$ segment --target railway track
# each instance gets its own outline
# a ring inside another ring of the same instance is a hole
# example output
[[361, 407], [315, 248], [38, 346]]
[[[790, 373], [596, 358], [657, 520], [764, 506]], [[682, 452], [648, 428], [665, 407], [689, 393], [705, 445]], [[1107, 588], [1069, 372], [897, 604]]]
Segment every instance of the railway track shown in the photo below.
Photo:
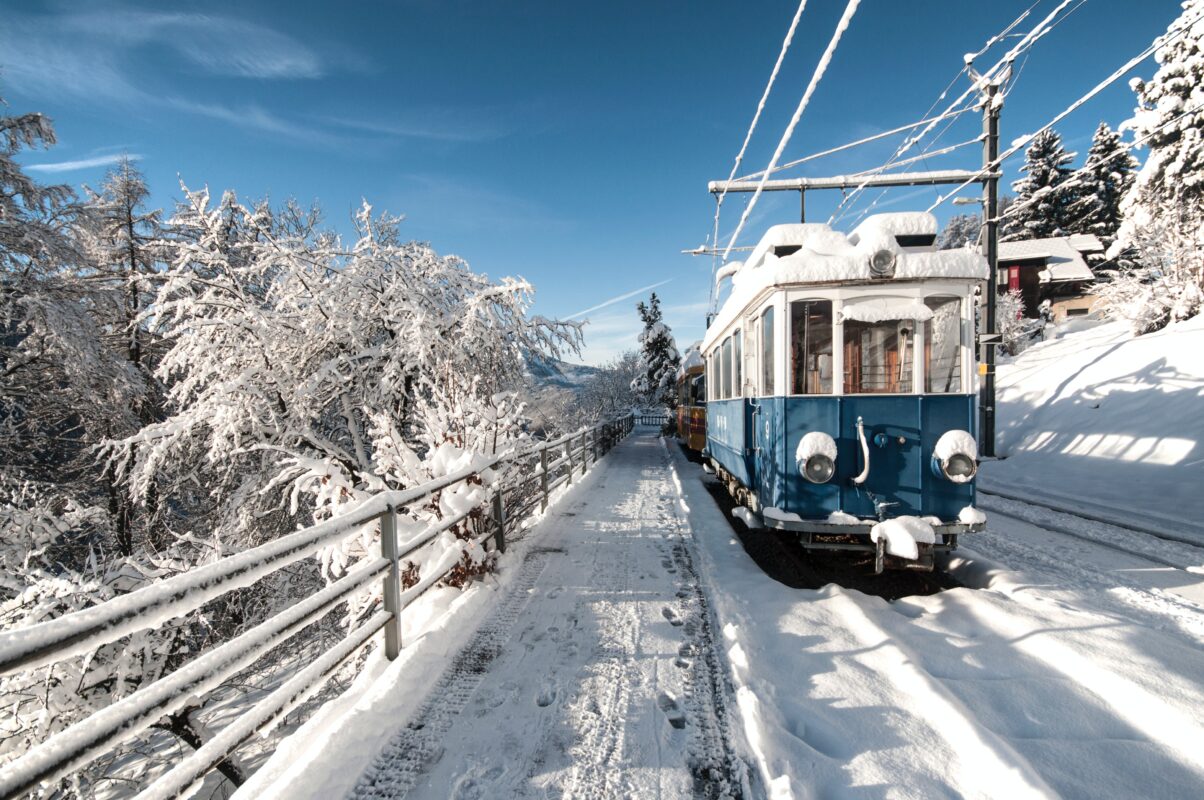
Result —
[[1105, 524], [1110, 526], [1148, 535], [1165, 541], [1183, 544], [1199, 549], [1204, 549], [1204, 544], [1197, 540], [1166, 533], [1166, 532], [1117, 520], [1094, 514], [1086, 511], [1073, 509], [1047, 501], [1042, 501], [996, 490], [985, 490], [980, 487], [977, 491], [978, 495], [987, 495], [1042, 508], [1061, 514], [1065, 514], [1086, 520]]
[[[1183, 571], [1194, 572], [1204, 571], [1198, 565], [1199, 559], [1204, 557], [1204, 545], [1184, 537], [1113, 520], [1087, 512], [1072, 511], [1061, 506], [999, 492], [980, 490], [978, 506], [985, 511], [1070, 537], [1129, 556], [1142, 559], [1161, 566]], [[1131, 547], [1131, 537], [1133, 533], [1156, 539], [1165, 544], [1154, 546], [1159, 552], [1152, 552], [1150, 547]], [[1044, 511], [1027, 514], [994, 502], [982, 503], [983, 496], [996, 498], [1015, 504]], [[1090, 533], [1075, 529], [1064, 519], [1051, 518], [1050, 514], [1081, 520], [1094, 525]], [[1109, 539], [1109, 528], [1116, 530]]]

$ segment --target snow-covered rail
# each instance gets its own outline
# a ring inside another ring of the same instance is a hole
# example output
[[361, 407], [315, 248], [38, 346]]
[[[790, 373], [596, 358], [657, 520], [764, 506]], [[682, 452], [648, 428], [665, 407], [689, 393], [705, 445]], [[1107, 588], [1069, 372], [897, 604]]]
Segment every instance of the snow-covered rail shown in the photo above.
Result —
[[[470, 519], [477, 543], [504, 551], [507, 537], [538, 504], [546, 508], [552, 491], [583, 473], [633, 428], [635, 420], [630, 416], [584, 429], [516, 453], [503, 454], [410, 490], [382, 492], [341, 516], [84, 610], [26, 628], [0, 633], [0, 675], [51, 665], [199, 609], [224, 594], [242, 588], [352, 536], [364, 525], [379, 524], [381, 551], [317, 593], [303, 599], [233, 639], [197, 657], [169, 675], [60, 732], [0, 769], [0, 798], [15, 798], [69, 773], [211, 691], [378, 579], [383, 581], [383, 608], [147, 788], [138, 798], [171, 798], [185, 793], [257, 731], [283, 716], [318, 689], [329, 675], [383, 629], [386, 657], [396, 658], [402, 645], [400, 613], [417, 597], [447, 576], [454, 564], [440, 572], [422, 576], [418, 584], [402, 589], [402, 561], [453, 527]], [[398, 541], [397, 515], [446, 489], [502, 465], [508, 468], [486, 503], [434, 522], [404, 542]]]

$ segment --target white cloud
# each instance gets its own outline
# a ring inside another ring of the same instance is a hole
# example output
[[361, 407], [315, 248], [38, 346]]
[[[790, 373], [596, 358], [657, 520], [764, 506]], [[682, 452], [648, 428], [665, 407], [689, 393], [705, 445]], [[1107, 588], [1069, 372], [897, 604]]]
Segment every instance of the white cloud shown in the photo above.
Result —
[[118, 153], [68, 161], [26, 165], [25, 170], [52, 173], [58, 173], [90, 168], [113, 165], [124, 159], [136, 161], [143, 157], [137, 154], [126, 154]]

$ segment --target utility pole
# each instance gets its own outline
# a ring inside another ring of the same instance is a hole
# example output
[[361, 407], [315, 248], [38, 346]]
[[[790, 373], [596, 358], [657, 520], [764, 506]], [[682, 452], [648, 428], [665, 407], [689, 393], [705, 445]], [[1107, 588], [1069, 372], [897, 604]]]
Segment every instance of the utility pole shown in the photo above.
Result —
[[[996, 307], [997, 293], [998, 241], [998, 187], [999, 175], [996, 171], [999, 151], [999, 121], [1002, 102], [999, 85], [992, 81], [987, 84], [984, 95], [984, 131], [983, 170], [986, 178], [983, 182], [984, 246], [988, 269], [987, 295], [985, 299], [985, 335], [995, 334], [997, 330]], [[980, 428], [979, 433], [980, 451], [983, 456], [995, 457], [996, 397], [995, 374], [997, 348], [993, 342], [982, 346], [982, 383], [980, 389]]]

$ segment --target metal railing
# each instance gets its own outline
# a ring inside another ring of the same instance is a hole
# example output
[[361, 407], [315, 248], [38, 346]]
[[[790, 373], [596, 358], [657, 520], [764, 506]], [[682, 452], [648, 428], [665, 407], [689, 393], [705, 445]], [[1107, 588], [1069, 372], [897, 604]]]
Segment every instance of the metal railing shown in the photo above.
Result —
[[671, 418], [669, 414], [665, 413], [645, 413], [634, 415], [636, 423], [642, 425], [664, 426], [668, 424]]
[[[382, 492], [340, 516], [102, 603], [43, 623], [0, 633], [0, 676], [50, 665], [199, 609], [224, 594], [242, 588], [352, 536], [359, 527], [376, 522], [380, 528], [380, 556], [364, 560], [343, 577], [143, 688], [61, 731], [0, 768], [0, 798], [17, 798], [43, 783], [57, 780], [209, 693], [376, 580], [382, 580], [383, 607], [137, 795], [138, 800], [175, 797], [190, 790], [256, 732], [278, 720], [310, 696], [340, 666], [383, 629], [386, 658], [395, 660], [402, 647], [401, 611], [449, 574], [455, 564], [440, 573], [421, 576], [417, 584], [402, 588], [402, 561], [469, 517], [475, 519], [474, 541], [504, 552], [507, 540], [538, 505], [545, 511], [555, 491], [586, 471], [633, 429], [636, 420], [630, 415], [470, 467], [408, 490]], [[509, 467], [483, 505], [430, 523], [423, 531], [402, 543], [397, 536], [396, 516], [439, 492], [503, 464]]]

